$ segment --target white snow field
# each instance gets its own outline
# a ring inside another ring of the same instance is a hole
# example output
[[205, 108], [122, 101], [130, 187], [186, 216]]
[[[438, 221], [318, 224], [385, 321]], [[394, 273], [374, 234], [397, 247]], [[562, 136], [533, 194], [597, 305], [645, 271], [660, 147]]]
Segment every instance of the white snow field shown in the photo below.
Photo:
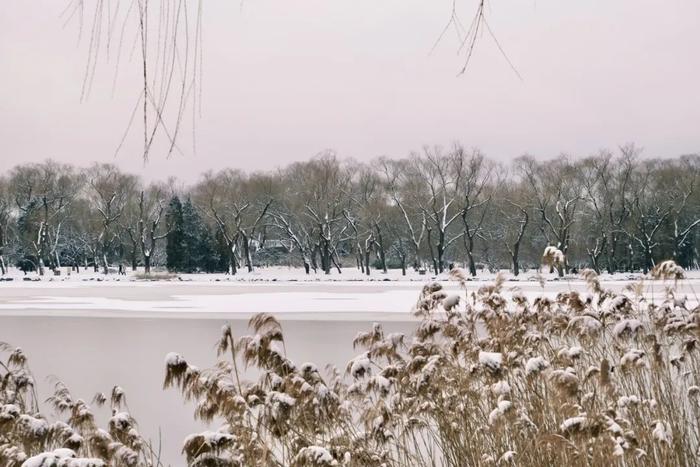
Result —
[[[230, 322], [236, 335], [245, 335], [248, 317], [259, 312], [275, 313], [282, 322], [288, 354], [296, 363], [315, 362], [321, 369], [328, 363], [343, 368], [354, 355], [351, 342], [357, 332], [369, 329], [374, 321], [382, 322], [386, 331], [410, 333], [415, 324], [411, 311], [423, 283], [436, 279], [413, 273], [405, 279], [393, 270], [388, 276], [374, 272], [369, 281], [356, 271], [344, 271], [340, 282], [338, 274], [304, 276], [302, 271], [279, 270], [234, 276], [183, 275], [183, 280], [149, 282], [137, 281], [130, 276], [87, 274], [45, 277], [39, 281], [24, 281], [22, 275], [12, 272], [13, 281], [0, 281], [0, 341], [23, 348], [35, 378], [41, 399], [48, 397], [53, 386], [46, 378], [53, 375], [65, 382], [75, 396], [90, 400], [96, 392], [109, 392], [114, 384], [124, 388], [131, 413], [138, 419], [140, 431], [157, 443], [160, 429], [164, 465], [185, 465], [179, 451], [187, 434], [205, 429], [192, 420], [192, 407], [183, 403], [177, 390], [162, 391], [165, 355], [176, 351], [202, 369], [216, 363], [215, 343], [225, 322]], [[543, 294], [534, 272], [525, 272], [518, 281], [508, 280], [505, 287], [509, 294], [516, 287], [529, 296]], [[585, 291], [585, 284], [577, 278], [547, 282], [544, 293], [551, 296], [568, 289]], [[687, 296], [690, 303], [697, 303], [700, 275], [691, 271], [689, 279], [679, 282], [679, 293]], [[603, 286], [620, 290], [637, 277], [621, 276], [603, 277]], [[663, 297], [664, 283], [646, 282], [646, 295], [653, 299]], [[466, 283], [469, 291], [493, 280], [493, 275], [483, 275], [476, 281]], [[449, 290], [459, 291], [459, 286], [444, 275], [439, 278]], [[104, 423], [109, 415], [104, 409], [100, 422]], [[49, 414], [48, 406], [42, 412]]]
[[[407, 320], [423, 283], [438, 280], [449, 290], [457, 293], [460, 288], [456, 282], [450, 281], [446, 273], [438, 276], [420, 275], [412, 271], [404, 277], [395, 269], [386, 274], [375, 272], [368, 278], [355, 269], [345, 269], [342, 274], [305, 274], [298, 269], [272, 268], [250, 273], [240, 273], [234, 276], [219, 274], [213, 275], [183, 274], [167, 280], [142, 280], [133, 275], [123, 276], [83, 272], [66, 276], [24, 276], [16, 273], [6, 276], [13, 279], [0, 282], [0, 315], [90, 317], [244, 318], [263, 312], [284, 315], [285, 319], [357, 320]], [[505, 295], [518, 291], [528, 296], [553, 296], [562, 291], [573, 290], [585, 292], [585, 284], [577, 275], [561, 279], [546, 273], [547, 285], [542, 289], [535, 271], [527, 271], [516, 278], [506, 272]], [[692, 270], [686, 280], [680, 282], [678, 294], [687, 296], [690, 302], [697, 301], [696, 291], [700, 291], [700, 273]], [[639, 274], [621, 274], [616, 276], [602, 275], [601, 279], [605, 287], [618, 291], [643, 276]], [[663, 295], [665, 283], [646, 280], [645, 293], [650, 300]], [[494, 280], [495, 274], [480, 274], [476, 279], [467, 283], [467, 290], [473, 290]]]

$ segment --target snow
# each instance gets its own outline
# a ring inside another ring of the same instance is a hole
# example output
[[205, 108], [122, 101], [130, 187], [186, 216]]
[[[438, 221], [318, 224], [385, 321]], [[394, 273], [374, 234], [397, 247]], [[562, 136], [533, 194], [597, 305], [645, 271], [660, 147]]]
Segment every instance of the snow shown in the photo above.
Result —
[[528, 360], [525, 367], [526, 373], [528, 375], [534, 375], [542, 371], [550, 366], [550, 364], [547, 360], [540, 356], [536, 356], [529, 359]]
[[614, 327], [613, 332], [614, 335], [619, 338], [626, 334], [634, 336], [641, 327], [642, 329], [642, 324], [640, 320], [636, 319], [627, 319], [619, 321]]
[[61, 448], [51, 452], [47, 452], [28, 458], [22, 463], [21, 467], [104, 467], [106, 464], [101, 459], [83, 458], [76, 458], [75, 452], [69, 449]]
[[560, 426], [560, 431], [565, 432], [579, 430], [583, 428], [587, 422], [587, 419], [585, 415], [573, 417], [564, 420]]
[[192, 434], [186, 437], [183, 443], [184, 447], [194, 443], [208, 447], [210, 450], [222, 445], [233, 441], [234, 439], [233, 435], [220, 431], [207, 431], [200, 433]]
[[631, 364], [644, 365], [643, 357], [645, 356], [645, 352], [641, 350], [637, 349], [631, 349], [622, 356], [620, 360], [620, 366], [624, 367]]
[[[302, 271], [270, 268], [239, 276], [207, 275], [183, 275], [183, 281], [141, 282], [110, 276], [101, 281], [83, 281], [73, 276], [52, 281], [47, 278], [39, 282], [0, 282], [0, 315], [136, 317], [159, 315], [170, 317], [183, 317], [228, 315], [245, 317], [262, 311], [284, 315], [289, 319], [308, 319], [316, 313], [324, 312], [324, 319], [367, 319], [367, 314], [382, 314], [387, 320], [400, 315], [405, 319], [413, 308], [423, 283], [439, 280], [446, 295], [442, 305], [448, 308], [464, 292], [456, 282], [447, 280], [447, 273], [434, 278], [412, 274], [404, 278], [394, 270], [385, 275], [378, 273], [368, 279], [349, 270], [340, 275], [312, 275], [307, 278]], [[532, 300], [542, 295], [553, 299], [558, 293], [574, 290], [584, 293], [587, 285], [581, 278], [574, 277], [556, 281], [552, 275], [543, 292], [533, 274], [524, 273], [516, 279], [507, 274], [501, 295], [507, 300], [520, 295]], [[698, 296], [691, 291], [700, 288], [700, 272], [693, 271], [689, 279], [679, 282], [678, 296], [689, 295], [687, 306], [691, 310], [696, 304]], [[600, 275], [604, 287], [619, 292], [639, 276], [620, 275], [612, 276]], [[645, 296], [658, 300], [665, 295], [663, 281], [656, 281], [645, 284]], [[481, 273], [476, 280], [465, 282], [468, 292], [493, 282], [494, 274]], [[601, 324], [592, 318], [578, 318], [584, 322], [576, 323], [585, 332], [595, 331]]]
[[631, 395], [633, 396], [622, 396], [618, 399], [617, 403], [619, 407], [624, 408], [625, 408], [631, 405], [637, 405], [640, 403], [640, 399], [635, 395]]
[[478, 357], [479, 363], [493, 371], [499, 370], [502, 362], [502, 354], [497, 352], [488, 352], [480, 351]]
[[298, 461], [305, 460], [314, 463], [311, 465], [324, 465], [333, 466], [337, 465], [337, 461], [335, 461], [329, 451], [323, 447], [315, 446], [309, 446], [301, 449], [294, 459]]
[[186, 360], [179, 353], [171, 352], [166, 355], [165, 359], [165, 363], [167, 367], [171, 368], [179, 366], [186, 363]]
[[491, 385], [491, 391], [494, 395], [499, 396], [503, 396], [507, 395], [511, 392], [511, 388], [507, 381], [502, 380]]
[[43, 438], [47, 434], [49, 427], [48, 423], [43, 419], [33, 417], [27, 414], [22, 414], [19, 418], [17, 424], [21, 431], [35, 438]]
[[672, 439], [672, 431], [670, 426], [667, 422], [661, 421], [657, 421], [652, 431], [652, 435], [659, 443], [664, 444], [671, 447]]
[[0, 405], [0, 421], [4, 421], [14, 419], [20, 416], [20, 412], [19, 407], [13, 404], [6, 404], [4, 405]]
[[490, 425], [494, 425], [498, 423], [501, 419], [512, 407], [512, 403], [506, 400], [502, 400], [498, 402], [497, 407], [490, 412], [488, 419]]
[[297, 402], [294, 398], [285, 393], [274, 391], [270, 391], [267, 396], [267, 400], [273, 404], [277, 404], [288, 407], [292, 407]]
[[461, 297], [459, 294], [450, 294], [444, 299], [442, 303], [445, 310], [448, 311], [452, 310], [454, 308], [459, 304]]
[[124, 412], [115, 413], [110, 419], [109, 422], [110, 427], [113, 427], [121, 431], [124, 431], [132, 425], [132, 418], [128, 413]]
[[358, 378], [367, 375], [371, 372], [371, 363], [369, 359], [365, 353], [353, 359], [350, 368], [350, 373], [354, 378]]

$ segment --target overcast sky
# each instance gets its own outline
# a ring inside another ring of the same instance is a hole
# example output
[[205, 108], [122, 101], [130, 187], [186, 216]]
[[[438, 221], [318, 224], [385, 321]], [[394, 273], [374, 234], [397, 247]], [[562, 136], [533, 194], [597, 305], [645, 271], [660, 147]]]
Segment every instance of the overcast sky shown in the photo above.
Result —
[[[67, 0], [7, 0], [0, 2], [0, 172], [18, 163], [50, 158], [83, 165], [93, 161], [115, 162], [125, 169], [156, 179], [175, 174], [190, 182], [203, 170], [231, 166], [248, 170], [273, 168], [332, 148], [342, 156], [365, 160], [381, 155], [402, 157], [426, 144], [448, 145], [456, 140], [503, 161], [527, 153], [550, 158], [562, 152], [585, 155], [634, 140], [648, 155], [669, 156], [700, 151], [700, 4], [697, 0], [492, 0], [488, 13], [491, 27], [523, 79], [517, 78], [489, 36], [482, 37], [466, 75], [457, 76], [464, 59], [454, 34], [447, 34], [433, 54], [428, 53], [450, 15], [452, 0], [257, 0], [204, 2], [204, 53], [202, 117], [197, 119], [197, 154], [183, 141], [183, 153], [166, 160], [159, 150], [144, 167], [138, 131], [130, 135], [120, 155], [113, 156], [139, 92], [138, 62], [127, 62], [112, 95], [113, 63], [100, 62], [90, 100], [80, 103], [86, 44], [77, 45], [77, 25], [64, 26], [60, 16]], [[467, 23], [476, 6], [476, 0], [456, 0]]]

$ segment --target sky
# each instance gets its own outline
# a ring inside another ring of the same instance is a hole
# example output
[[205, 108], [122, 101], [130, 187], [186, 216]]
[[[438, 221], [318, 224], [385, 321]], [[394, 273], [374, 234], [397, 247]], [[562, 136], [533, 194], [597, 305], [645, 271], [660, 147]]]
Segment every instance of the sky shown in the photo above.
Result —
[[[100, 54], [90, 97], [80, 100], [89, 41], [78, 41], [78, 25], [61, 16], [68, 0], [0, 1], [0, 174], [19, 163], [52, 159], [81, 165], [107, 161], [152, 180], [175, 175], [188, 183], [207, 170], [232, 167], [248, 170], [269, 170], [332, 148], [339, 156], [367, 160], [380, 156], [402, 157], [426, 145], [451, 145], [454, 141], [480, 149], [495, 160], [506, 161], [526, 153], [545, 159], [563, 153], [584, 156], [633, 141], [648, 155], [664, 157], [700, 151], [700, 3], [695, 0], [576, 0], [492, 0], [486, 12], [489, 25], [521, 78], [514, 72], [489, 35], [480, 36], [467, 72], [459, 74], [466, 58], [453, 29], [430, 51], [450, 17], [453, 0], [258, 0], [203, 2], [203, 52], [200, 115], [185, 122], [178, 141], [180, 150], [168, 158], [164, 147], [156, 146], [144, 165], [138, 122], [115, 154], [140, 91], [140, 62], [124, 53], [115, 82], [115, 55]], [[476, 10], [477, 0], [456, 0], [459, 14], [467, 24]]]

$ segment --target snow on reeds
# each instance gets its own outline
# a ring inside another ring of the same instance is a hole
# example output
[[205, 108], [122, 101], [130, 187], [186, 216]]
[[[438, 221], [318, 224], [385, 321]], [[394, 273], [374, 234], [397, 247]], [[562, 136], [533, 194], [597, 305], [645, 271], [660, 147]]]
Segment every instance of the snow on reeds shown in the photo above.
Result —
[[[250, 321], [251, 334], [236, 340], [229, 325], [223, 327], [217, 346], [220, 361], [212, 368], [198, 369], [176, 352], [166, 355], [164, 388], [179, 391], [183, 398], [194, 403], [194, 418], [221, 425], [219, 429], [190, 435], [183, 442], [183, 461], [192, 466], [461, 466], [465, 465], [670, 466], [697, 465], [700, 446], [700, 307], [688, 310], [686, 301], [674, 297], [674, 288], [684, 273], [674, 262], [664, 262], [654, 271], [653, 278], [664, 279], [665, 294], [659, 302], [648, 301], [637, 283], [616, 294], [604, 288], [593, 271], [582, 271], [589, 292], [562, 292], [554, 299], [539, 297], [532, 300], [517, 292], [506, 300], [503, 280], [472, 290], [457, 271], [452, 276], [465, 286], [459, 299], [445, 293], [438, 282], [425, 285], [414, 308], [420, 320], [412, 336], [385, 333], [379, 323], [350, 342], [358, 352], [343, 371], [331, 368], [322, 373], [314, 363], [295, 364], [286, 355], [282, 325], [271, 315], [258, 315]], [[122, 390], [116, 386], [109, 397], [100, 393], [92, 404], [111, 406], [112, 414], [106, 429], [97, 428], [91, 408], [58, 383], [49, 401], [64, 421], [49, 424], [38, 412], [34, 383], [21, 350], [4, 346], [6, 357], [0, 366], [0, 466], [112, 466], [159, 465], [149, 443], [140, 436]], [[247, 380], [244, 371], [255, 367], [256, 380]]]

